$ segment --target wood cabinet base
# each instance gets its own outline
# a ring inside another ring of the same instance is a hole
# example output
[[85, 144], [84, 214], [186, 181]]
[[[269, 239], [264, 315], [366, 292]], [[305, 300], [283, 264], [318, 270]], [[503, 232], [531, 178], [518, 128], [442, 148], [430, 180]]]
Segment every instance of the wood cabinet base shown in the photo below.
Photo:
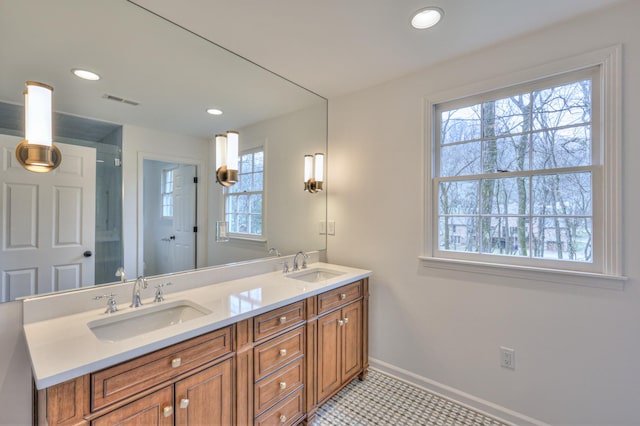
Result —
[[368, 372], [368, 279], [360, 280], [255, 317], [111, 367], [35, 392], [34, 397], [34, 424], [53, 426], [99, 426], [116, 424], [175, 425], [201, 424], [280, 425], [310, 424], [314, 421], [318, 407], [357, 377], [364, 381]]

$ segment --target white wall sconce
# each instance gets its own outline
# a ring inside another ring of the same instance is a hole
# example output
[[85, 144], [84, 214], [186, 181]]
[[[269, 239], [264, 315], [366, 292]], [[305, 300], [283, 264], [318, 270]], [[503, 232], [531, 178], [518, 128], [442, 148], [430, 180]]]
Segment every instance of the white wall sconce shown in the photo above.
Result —
[[52, 171], [60, 165], [62, 158], [60, 150], [53, 144], [52, 117], [52, 87], [42, 83], [27, 80], [25, 93], [25, 139], [16, 147], [16, 157], [19, 163], [27, 170], [40, 173]]
[[238, 156], [239, 134], [237, 131], [227, 131], [226, 135], [222, 134], [215, 135], [216, 145], [216, 181], [223, 186], [229, 187], [235, 184], [238, 180]]
[[304, 190], [310, 193], [315, 193], [323, 190], [324, 157], [324, 153], [317, 153], [313, 155], [308, 154], [304, 156], [304, 183], [305, 185]]

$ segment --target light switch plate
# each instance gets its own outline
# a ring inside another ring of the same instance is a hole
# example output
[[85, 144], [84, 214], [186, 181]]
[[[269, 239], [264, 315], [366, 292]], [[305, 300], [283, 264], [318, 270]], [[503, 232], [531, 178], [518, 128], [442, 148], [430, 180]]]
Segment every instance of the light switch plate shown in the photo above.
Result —
[[328, 221], [327, 224], [327, 234], [330, 235], [335, 235], [335, 221]]

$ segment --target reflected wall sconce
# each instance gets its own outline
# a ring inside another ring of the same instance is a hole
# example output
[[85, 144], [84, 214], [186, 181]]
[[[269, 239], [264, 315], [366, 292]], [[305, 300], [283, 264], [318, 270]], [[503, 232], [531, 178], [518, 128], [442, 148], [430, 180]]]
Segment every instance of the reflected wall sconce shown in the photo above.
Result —
[[308, 154], [304, 156], [304, 190], [310, 193], [315, 193], [323, 190], [324, 155], [323, 153], [317, 153], [313, 155]]
[[227, 131], [226, 135], [222, 134], [215, 135], [216, 147], [216, 181], [223, 186], [229, 187], [235, 184], [238, 180], [238, 156], [239, 134], [237, 131]]
[[60, 165], [62, 158], [60, 150], [53, 144], [52, 117], [52, 87], [42, 83], [27, 80], [25, 94], [25, 139], [16, 147], [16, 157], [19, 163], [27, 170], [40, 173], [52, 171]]

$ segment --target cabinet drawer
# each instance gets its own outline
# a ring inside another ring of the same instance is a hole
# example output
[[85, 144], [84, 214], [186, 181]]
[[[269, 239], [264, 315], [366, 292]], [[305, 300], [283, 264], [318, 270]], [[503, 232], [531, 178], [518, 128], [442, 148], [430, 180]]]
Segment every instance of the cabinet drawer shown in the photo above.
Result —
[[304, 354], [304, 327], [300, 327], [285, 334], [277, 338], [260, 345], [254, 348], [254, 372], [255, 380], [257, 381], [291, 361]]
[[174, 396], [172, 386], [168, 386], [147, 396], [122, 407], [92, 421], [90, 426], [133, 425], [147, 425], [170, 426], [174, 424], [173, 408]]
[[301, 388], [269, 410], [255, 419], [255, 425], [257, 426], [278, 425], [285, 426], [293, 425], [298, 423], [304, 414], [304, 406], [303, 389]]
[[281, 398], [299, 387], [303, 385], [304, 365], [304, 359], [300, 358], [291, 364], [274, 373], [255, 385], [254, 396], [254, 410], [256, 414], [260, 413], [274, 404]]
[[362, 280], [324, 293], [323, 293], [318, 296], [318, 313], [320, 314], [342, 306], [360, 298], [363, 296], [362, 285]]
[[274, 335], [284, 329], [305, 321], [305, 305], [303, 300], [255, 317], [254, 320], [254, 342]]
[[190, 370], [231, 352], [232, 348], [231, 335], [231, 328], [228, 327], [172, 346], [115, 366], [91, 374], [91, 409], [94, 411], [115, 402], [134, 395]]

